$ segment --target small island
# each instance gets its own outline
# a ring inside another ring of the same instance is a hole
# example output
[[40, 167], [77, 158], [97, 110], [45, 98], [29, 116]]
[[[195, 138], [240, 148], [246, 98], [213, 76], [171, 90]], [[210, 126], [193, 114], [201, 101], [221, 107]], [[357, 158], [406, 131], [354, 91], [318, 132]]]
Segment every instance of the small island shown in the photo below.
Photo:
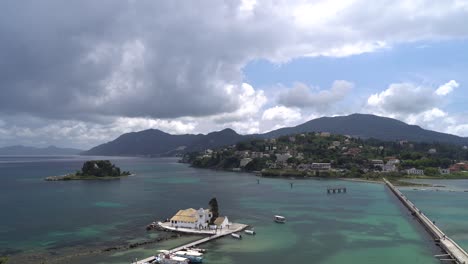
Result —
[[47, 181], [57, 181], [80, 180], [97, 180], [118, 179], [122, 177], [133, 175], [128, 171], [121, 171], [121, 169], [113, 164], [108, 160], [93, 160], [91, 161], [86, 161], [83, 165], [81, 170], [74, 173], [61, 176], [51, 176], [44, 179]]

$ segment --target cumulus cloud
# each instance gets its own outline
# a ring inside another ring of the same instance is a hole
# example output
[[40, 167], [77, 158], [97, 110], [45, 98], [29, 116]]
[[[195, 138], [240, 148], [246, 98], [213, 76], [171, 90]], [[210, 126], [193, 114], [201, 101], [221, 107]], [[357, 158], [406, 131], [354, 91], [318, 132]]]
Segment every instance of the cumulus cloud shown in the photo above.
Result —
[[[249, 61], [263, 59], [277, 63], [285, 63], [297, 57], [312, 56], [325, 56], [342, 57], [389, 48], [398, 43], [426, 40], [460, 38], [468, 36], [467, 18], [468, 8], [458, 0], [438, 2], [426, 0], [413, 2], [404, 1], [374, 2], [359, 0], [278, 1], [264, 0], [205, 0], [194, 2], [168, 0], [156, 1], [100, 1], [86, 0], [70, 2], [56, 0], [34, 1], [7, 1], [0, 2], [0, 114], [29, 116], [67, 128], [71, 126], [82, 132], [82, 138], [86, 139], [85, 131], [91, 134], [99, 127], [107, 126], [119, 118], [155, 120], [197, 118], [195, 130], [205, 125], [204, 117], [212, 121], [211, 127], [233, 125], [248, 131], [259, 129], [254, 112], [261, 112], [266, 100], [262, 92], [246, 87], [242, 69]], [[279, 98], [285, 107], [308, 107], [323, 109], [343, 97], [350, 88], [348, 83], [338, 83], [329, 90], [316, 91], [299, 84]], [[6, 121], [9, 131], [3, 126], [0, 134], [5, 135], [17, 125], [19, 134], [26, 136], [37, 128], [32, 125]], [[190, 126], [176, 128], [161, 121], [158, 125], [175, 131], [190, 130]], [[446, 95], [456, 86], [451, 84], [450, 88], [444, 88], [438, 92]]]
[[450, 81], [440, 86], [435, 92], [438, 95], [443, 96], [447, 95], [453, 91], [453, 90], [459, 86], [459, 84], [454, 80], [450, 80]]
[[368, 98], [367, 103], [372, 110], [378, 113], [398, 115], [418, 114], [430, 110], [434, 113], [439, 111], [433, 111], [443, 102], [441, 98], [451, 92], [454, 88], [458, 87], [458, 83], [452, 79], [435, 90], [429, 87], [419, 86], [412, 83], [398, 83], [392, 84], [385, 90], [379, 93], [373, 94]]
[[264, 111], [262, 117], [263, 120], [274, 121], [283, 121], [287, 120], [296, 121], [301, 119], [302, 117], [300, 111], [300, 110], [283, 106], [274, 106], [276, 107], [269, 108]]
[[302, 83], [295, 83], [293, 87], [284, 92], [280, 93], [278, 101], [281, 104], [289, 107], [310, 108], [318, 110], [322, 110], [330, 108], [334, 104], [342, 100], [347, 96], [350, 91], [354, 86], [354, 84], [350, 82], [342, 80], [338, 80], [333, 82], [332, 87], [328, 90], [320, 90], [314, 89]]
[[212, 116], [213, 121], [217, 123], [223, 123], [236, 122], [247, 119], [255, 117], [267, 101], [267, 97], [265, 95], [263, 90], [255, 90], [250, 84], [246, 83], [242, 83], [242, 85], [238, 87], [232, 85], [225, 88], [228, 95], [233, 98], [240, 102], [238, 109], [234, 111], [229, 113], [225, 113]]
[[373, 94], [368, 97], [366, 106], [364, 111], [369, 113], [396, 118], [411, 124], [419, 125], [425, 128], [448, 133], [454, 133], [458, 135], [467, 135], [463, 130], [465, 121], [443, 109], [446, 102], [445, 96], [452, 92], [459, 84], [454, 80], [452, 80], [435, 88], [419, 85], [412, 83], [398, 83], [392, 84], [385, 90], [379, 93]]

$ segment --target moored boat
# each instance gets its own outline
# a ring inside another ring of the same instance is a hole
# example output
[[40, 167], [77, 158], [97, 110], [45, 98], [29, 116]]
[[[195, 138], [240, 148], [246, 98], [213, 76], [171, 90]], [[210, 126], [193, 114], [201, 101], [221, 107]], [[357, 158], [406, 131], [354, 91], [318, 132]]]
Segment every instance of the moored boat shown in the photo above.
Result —
[[238, 239], [242, 239], [242, 236], [241, 235], [236, 233], [232, 233], [231, 236], [234, 238]]
[[251, 230], [244, 230], [245, 233], [251, 235], [255, 235], [256, 233], [253, 229]]
[[274, 221], [278, 223], [284, 223], [286, 222], [286, 218], [284, 216], [276, 215], [274, 217]]
[[161, 254], [156, 258], [157, 263], [164, 264], [189, 264], [190, 262], [188, 258], [180, 257], [175, 255], [169, 254]]
[[173, 254], [176, 256], [186, 258], [191, 262], [189, 263], [202, 263], [203, 261], [203, 254], [199, 252], [191, 250], [188, 250], [184, 251], [178, 251]]

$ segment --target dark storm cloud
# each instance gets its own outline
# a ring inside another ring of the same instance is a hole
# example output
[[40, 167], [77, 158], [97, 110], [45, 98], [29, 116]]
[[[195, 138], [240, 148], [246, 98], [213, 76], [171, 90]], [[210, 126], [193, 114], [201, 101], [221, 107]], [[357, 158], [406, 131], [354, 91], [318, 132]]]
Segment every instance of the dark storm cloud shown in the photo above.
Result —
[[[233, 112], [240, 108], [241, 102], [231, 95], [240, 92], [243, 79], [242, 69], [248, 61], [261, 58], [279, 62], [306, 55], [345, 56], [372, 51], [390, 43], [440, 37], [445, 38], [466, 35], [466, 30], [450, 31], [443, 30], [453, 19], [457, 22], [461, 14], [467, 14], [466, 6], [459, 7], [455, 1], [441, 6], [423, 2], [409, 6], [405, 1], [393, 4], [390, 11], [401, 16], [381, 16], [382, 4], [375, 4], [367, 9], [358, 9], [364, 2], [358, 1], [350, 6], [342, 5], [308, 8], [303, 1], [257, 1], [250, 7], [240, 0], [209, 0], [205, 1], [95, 0], [66, 1], [58, 0], [6, 0], [0, 2], [0, 113], [24, 113], [48, 118], [89, 120], [101, 116], [169, 118], [184, 116], [202, 116]], [[340, 16], [327, 15], [319, 19], [301, 11], [310, 9], [315, 15], [328, 14], [332, 7], [341, 10]], [[360, 13], [369, 17], [378, 16], [378, 23], [361, 24]], [[413, 33], [422, 22], [428, 24], [422, 35]], [[399, 17], [409, 17], [413, 19], [407, 26], [400, 23]], [[228, 85], [234, 86], [234, 91], [229, 92], [224, 88]], [[387, 32], [384, 36], [377, 32]]]
[[[197, 1], [197, 10], [193, 9], [190, 3], [173, 1], [49, 1], [2, 1], [0, 9], [0, 84], [2, 95], [0, 99], [0, 111], [6, 113], [24, 112], [47, 117], [84, 119], [90, 115], [143, 116], [160, 117], [195, 116], [207, 115], [233, 111], [240, 103], [227, 94], [224, 88], [228, 84], [241, 85], [240, 69], [248, 56], [259, 48], [248, 44], [255, 32], [228, 21], [234, 21], [236, 1]], [[253, 48], [238, 49], [242, 44]], [[273, 39], [266, 37], [265, 43]]]

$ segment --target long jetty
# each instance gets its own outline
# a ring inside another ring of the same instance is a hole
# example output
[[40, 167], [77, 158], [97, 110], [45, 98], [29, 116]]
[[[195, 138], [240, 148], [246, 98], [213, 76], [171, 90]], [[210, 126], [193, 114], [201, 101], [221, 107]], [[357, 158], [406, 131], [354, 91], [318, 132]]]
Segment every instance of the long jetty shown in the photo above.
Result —
[[[231, 228], [220, 230], [215, 234], [189, 243], [169, 250], [169, 253], [177, 252], [178, 251], [189, 248], [196, 247], [199, 245], [203, 244], [216, 239], [229, 235], [233, 233], [239, 232], [247, 228], [247, 225], [234, 223], [235, 224], [231, 224]], [[133, 264], [141, 264], [150, 263], [150, 262], [155, 260], [157, 256], [152, 256], [132, 263]]]
[[468, 264], [468, 253], [462, 248], [454, 241], [447, 236], [444, 232], [435, 225], [435, 222], [432, 221], [423, 213], [406, 197], [391, 183], [388, 180], [384, 178], [384, 182], [389, 188], [397, 197], [408, 209], [418, 220], [423, 226], [430, 234], [438, 244], [447, 254], [439, 255], [434, 256], [439, 257], [441, 261], [444, 261], [461, 264]]

